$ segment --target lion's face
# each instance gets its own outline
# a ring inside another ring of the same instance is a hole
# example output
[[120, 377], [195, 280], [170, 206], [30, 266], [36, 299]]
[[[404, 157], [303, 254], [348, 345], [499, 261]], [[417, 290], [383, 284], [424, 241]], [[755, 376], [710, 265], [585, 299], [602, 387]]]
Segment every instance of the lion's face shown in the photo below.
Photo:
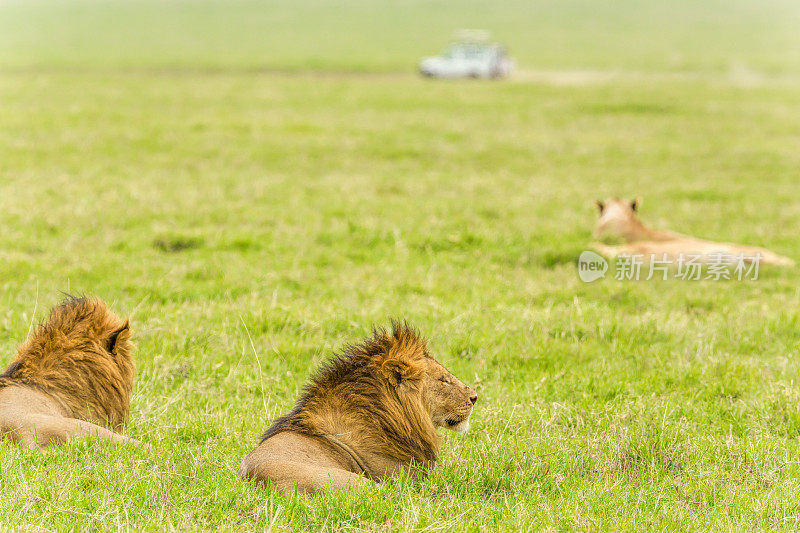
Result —
[[637, 229], [640, 223], [636, 213], [637, 211], [639, 200], [634, 200], [628, 201], [617, 198], [613, 198], [605, 201], [596, 201], [595, 203], [599, 211], [600, 216], [598, 220], [594, 234], [596, 238], [613, 240], [615, 238], [631, 239], [631, 233]]
[[477, 399], [477, 395], [475, 391], [453, 375], [440, 362], [428, 357], [425, 361], [427, 366], [423, 382], [423, 393], [424, 399], [429, 408], [434, 425], [462, 433], [466, 432], [469, 428], [469, 419], [473, 406]]

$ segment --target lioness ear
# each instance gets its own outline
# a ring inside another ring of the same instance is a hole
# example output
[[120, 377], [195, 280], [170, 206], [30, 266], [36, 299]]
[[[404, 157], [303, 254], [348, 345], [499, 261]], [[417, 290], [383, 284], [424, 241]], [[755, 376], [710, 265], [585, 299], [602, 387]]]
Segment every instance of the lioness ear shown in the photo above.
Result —
[[602, 214], [604, 210], [605, 206], [604, 202], [600, 200], [595, 200], [595, 205], [596, 205], [598, 209], [600, 214]]
[[642, 198], [638, 197], [634, 199], [633, 199], [630, 204], [631, 208], [636, 213], [638, 208], [641, 204], [641, 199]]
[[111, 334], [106, 344], [106, 348], [110, 354], [118, 354], [119, 348], [123, 346], [125, 342], [130, 339], [130, 325], [128, 320], [126, 320], [123, 326]]

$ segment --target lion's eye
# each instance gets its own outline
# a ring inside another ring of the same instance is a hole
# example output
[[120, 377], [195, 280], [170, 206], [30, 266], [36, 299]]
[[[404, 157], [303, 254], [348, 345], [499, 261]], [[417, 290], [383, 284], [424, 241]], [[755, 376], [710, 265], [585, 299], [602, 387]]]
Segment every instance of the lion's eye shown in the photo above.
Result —
[[441, 382], [449, 385], [450, 383], [447, 379], [441, 378], [439, 378], [440, 383]]

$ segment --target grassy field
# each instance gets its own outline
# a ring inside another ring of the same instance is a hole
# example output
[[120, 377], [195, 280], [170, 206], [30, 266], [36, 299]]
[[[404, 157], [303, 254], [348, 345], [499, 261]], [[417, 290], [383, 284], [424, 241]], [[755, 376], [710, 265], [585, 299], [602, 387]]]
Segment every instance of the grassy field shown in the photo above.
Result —
[[[642, 195], [642, 217], [651, 225], [720, 240], [759, 244], [800, 261], [798, 184], [800, 99], [800, 10], [790, 2], [607, 2], [471, 2], [345, 3], [0, 2], [0, 363], [7, 364], [35, 321], [66, 292], [101, 296], [134, 323], [138, 372], [128, 433], [153, 445], [137, 451], [85, 442], [42, 454], [0, 443], [0, 525], [31, 530], [249, 530], [280, 529], [453, 530], [736, 530], [800, 528], [800, 294], [798, 269], [764, 269], [756, 282], [580, 282], [576, 259], [591, 240], [594, 198]], [[480, 394], [469, 435], [446, 435], [438, 466], [424, 482], [398, 481], [368, 490], [312, 499], [280, 496], [236, 479], [238, 464], [273, 418], [289, 409], [310, 371], [344, 343], [393, 317], [408, 317], [429, 337], [435, 355]], [[504, 82], [431, 82], [412, 74], [418, 56], [436, 51], [461, 26], [487, 27], [512, 46], [523, 72]]]

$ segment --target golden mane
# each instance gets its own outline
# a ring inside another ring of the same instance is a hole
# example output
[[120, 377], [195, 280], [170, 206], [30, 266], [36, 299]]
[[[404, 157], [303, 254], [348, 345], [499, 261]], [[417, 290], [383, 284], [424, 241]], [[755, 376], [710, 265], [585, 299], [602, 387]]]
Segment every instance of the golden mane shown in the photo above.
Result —
[[120, 319], [99, 299], [70, 297], [51, 311], [49, 316], [20, 347], [14, 360], [0, 377], [0, 388], [15, 385], [29, 387], [47, 394], [65, 408], [71, 417], [113, 427], [123, 425], [129, 413], [129, 400], [133, 384], [134, 369], [131, 357], [132, 346], [129, 323]]
[[294, 408], [289, 414], [278, 418], [262, 436], [261, 443], [280, 432], [292, 431], [311, 436], [321, 437], [346, 434], [349, 443], [353, 448], [388, 455], [402, 461], [419, 463], [429, 467], [435, 463], [440, 440], [422, 398], [421, 385], [426, 373], [424, 359], [429, 357], [426, 340], [405, 322], [393, 321], [391, 331], [381, 328], [373, 329], [372, 336], [360, 343], [348, 345], [330, 359], [314, 374]]

